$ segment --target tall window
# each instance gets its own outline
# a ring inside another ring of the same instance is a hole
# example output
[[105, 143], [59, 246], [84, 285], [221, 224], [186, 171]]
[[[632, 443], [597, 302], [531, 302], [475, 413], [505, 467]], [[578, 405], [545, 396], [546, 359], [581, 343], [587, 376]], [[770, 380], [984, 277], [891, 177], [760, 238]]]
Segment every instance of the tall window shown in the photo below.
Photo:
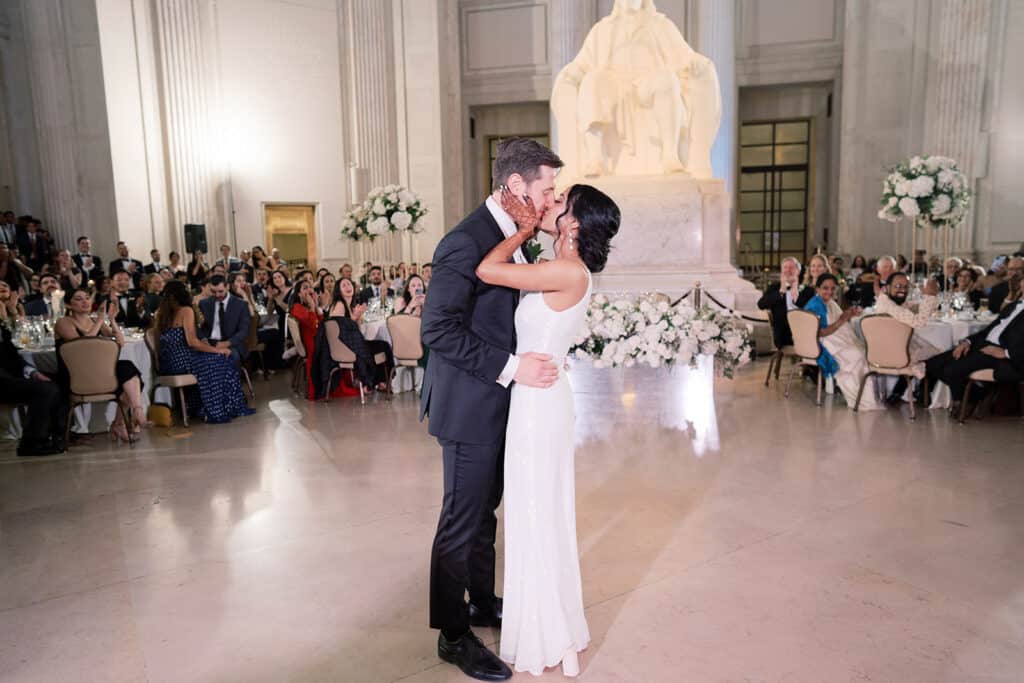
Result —
[[765, 268], [778, 269], [782, 259], [793, 255], [803, 262], [806, 253], [809, 205], [810, 120], [790, 120], [742, 124], [740, 139], [740, 158], [741, 172], [739, 194], [740, 239], [739, 264], [746, 272], [756, 272]]
[[[492, 187], [494, 162], [497, 154], [497, 149], [500, 143], [508, 137], [513, 136], [488, 136], [487, 140], [488, 158], [486, 166], [486, 181], [485, 190], [489, 193]], [[533, 140], [547, 147], [550, 147], [550, 136], [545, 133], [532, 134], [516, 135], [514, 137], [521, 137]]]

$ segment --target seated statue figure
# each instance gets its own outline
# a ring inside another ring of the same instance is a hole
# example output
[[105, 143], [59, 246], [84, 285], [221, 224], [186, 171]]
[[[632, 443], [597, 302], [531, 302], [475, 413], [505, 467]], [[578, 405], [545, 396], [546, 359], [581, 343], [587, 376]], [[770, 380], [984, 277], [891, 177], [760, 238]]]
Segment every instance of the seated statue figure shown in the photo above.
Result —
[[598, 22], [588, 34], [578, 55], [557, 76], [550, 101], [556, 123], [557, 151], [566, 164], [562, 177], [613, 175], [656, 175], [684, 172], [701, 179], [712, 177], [710, 152], [720, 124], [721, 102], [718, 79], [713, 62], [691, 49], [673, 22], [657, 11], [652, 0], [616, 0], [612, 13]]

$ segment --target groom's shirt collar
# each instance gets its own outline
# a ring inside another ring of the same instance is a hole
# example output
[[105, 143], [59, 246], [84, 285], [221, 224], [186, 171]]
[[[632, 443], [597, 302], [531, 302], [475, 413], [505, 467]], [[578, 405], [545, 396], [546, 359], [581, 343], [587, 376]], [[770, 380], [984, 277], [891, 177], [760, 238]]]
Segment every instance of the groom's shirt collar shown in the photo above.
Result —
[[488, 196], [485, 203], [486, 206], [494, 218], [505, 237], [510, 237], [517, 232], [517, 228], [511, 216], [494, 200], [493, 196]]

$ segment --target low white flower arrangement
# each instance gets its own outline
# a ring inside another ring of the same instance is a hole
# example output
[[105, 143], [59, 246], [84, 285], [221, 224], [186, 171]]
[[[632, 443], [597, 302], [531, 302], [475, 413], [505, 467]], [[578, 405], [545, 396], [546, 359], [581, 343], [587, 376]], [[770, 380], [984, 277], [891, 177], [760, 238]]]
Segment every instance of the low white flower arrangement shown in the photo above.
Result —
[[365, 238], [371, 241], [390, 232], [419, 232], [418, 226], [419, 220], [428, 210], [417, 195], [406, 188], [396, 185], [373, 188], [362, 203], [352, 208], [345, 216], [341, 230], [341, 235], [346, 238], [357, 241]]
[[587, 312], [586, 321], [570, 351], [577, 359], [590, 359], [595, 367], [630, 367], [640, 364], [655, 368], [674, 365], [696, 367], [697, 355], [712, 355], [715, 359], [717, 368], [724, 376], [732, 378], [735, 369], [749, 362], [752, 349], [748, 328], [739, 318], [726, 311], [712, 308], [706, 305], [697, 310], [686, 300], [673, 306], [648, 294], [637, 298], [607, 296], [599, 294], [593, 297]]
[[964, 219], [971, 203], [971, 196], [968, 180], [952, 158], [941, 156], [915, 156], [891, 169], [883, 184], [883, 191], [878, 218], [895, 223], [907, 217], [919, 225], [933, 227], [956, 226]]

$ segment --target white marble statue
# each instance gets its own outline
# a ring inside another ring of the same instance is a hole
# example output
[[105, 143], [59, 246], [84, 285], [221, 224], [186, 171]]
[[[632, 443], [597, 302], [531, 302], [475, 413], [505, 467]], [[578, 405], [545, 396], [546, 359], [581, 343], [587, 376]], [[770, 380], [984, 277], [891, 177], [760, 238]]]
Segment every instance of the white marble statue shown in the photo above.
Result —
[[579, 54], [557, 75], [550, 100], [557, 129], [557, 152], [567, 166], [560, 176], [569, 180], [583, 176], [627, 176], [687, 173], [696, 179], [712, 178], [710, 151], [720, 125], [721, 99], [718, 78], [712, 61], [691, 49], [672, 21], [657, 11], [652, 0], [616, 0], [612, 13], [598, 22], [587, 36]]

